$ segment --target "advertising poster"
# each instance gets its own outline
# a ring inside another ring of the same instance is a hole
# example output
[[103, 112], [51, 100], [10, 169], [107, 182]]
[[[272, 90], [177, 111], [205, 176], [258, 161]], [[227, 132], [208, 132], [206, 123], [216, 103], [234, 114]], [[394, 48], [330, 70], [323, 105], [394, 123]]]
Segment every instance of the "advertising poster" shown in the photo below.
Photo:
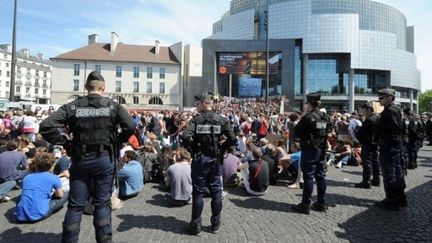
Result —
[[[266, 75], [266, 53], [264, 52], [224, 53], [220, 52], [222, 53], [218, 53], [218, 74], [235, 74], [239, 75], [243, 74], [254, 75]], [[269, 64], [270, 74], [277, 74], [279, 71], [281, 57], [280, 53], [271, 52], [269, 56]]]

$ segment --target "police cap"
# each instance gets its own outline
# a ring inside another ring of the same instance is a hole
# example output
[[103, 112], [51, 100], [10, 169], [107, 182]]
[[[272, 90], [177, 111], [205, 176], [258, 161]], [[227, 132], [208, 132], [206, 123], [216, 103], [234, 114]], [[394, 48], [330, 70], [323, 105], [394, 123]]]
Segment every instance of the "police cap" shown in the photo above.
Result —
[[90, 83], [91, 81], [95, 81], [95, 80], [99, 81], [103, 81], [103, 82], [105, 81], [102, 75], [95, 71], [92, 71], [88, 76], [87, 81], [86, 79], [86, 84]]
[[214, 97], [213, 93], [209, 92], [205, 92], [198, 95], [195, 95], [194, 97], [196, 101], [205, 101], [209, 102], [213, 101]]
[[378, 90], [377, 94], [379, 95], [377, 96], [392, 96], [394, 99], [395, 95], [395, 89], [387, 88], [382, 89]]
[[308, 93], [306, 99], [307, 97], [307, 103], [316, 102], [320, 101], [321, 95], [317, 93]]

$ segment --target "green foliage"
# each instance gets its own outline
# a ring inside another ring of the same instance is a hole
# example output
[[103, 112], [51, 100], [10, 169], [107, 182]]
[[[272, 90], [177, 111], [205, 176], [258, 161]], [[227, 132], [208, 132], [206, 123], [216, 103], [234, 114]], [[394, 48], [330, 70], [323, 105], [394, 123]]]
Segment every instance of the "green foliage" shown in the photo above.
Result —
[[420, 114], [424, 112], [432, 112], [432, 90], [427, 90], [426, 92], [420, 93], [418, 98], [419, 104], [419, 112]]

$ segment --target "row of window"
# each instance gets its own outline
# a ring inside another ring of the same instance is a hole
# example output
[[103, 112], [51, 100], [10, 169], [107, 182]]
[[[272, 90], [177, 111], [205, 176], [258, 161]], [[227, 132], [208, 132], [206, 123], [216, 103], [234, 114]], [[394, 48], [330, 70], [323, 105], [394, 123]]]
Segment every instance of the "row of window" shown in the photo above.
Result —
[[[138, 67], [133, 67], [133, 77], [135, 78], [139, 78], [140, 76], [140, 68]], [[74, 64], [74, 76], [79, 76], [80, 74], [80, 64]], [[149, 79], [153, 78], [153, 68], [151, 67], [147, 67], [147, 79]], [[160, 67], [159, 70], [159, 78], [161, 79], [165, 79], [165, 69], [164, 67]], [[116, 66], [116, 77], [122, 77], [122, 66]], [[95, 71], [99, 73], [100, 75], [101, 71], [101, 65], [95, 65]]]
[[[79, 81], [80, 80], [77, 79], [73, 80], [73, 91], [79, 91]], [[139, 83], [138, 81], [134, 81], [133, 84], [133, 93], [139, 93]], [[146, 93], [153, 93], [153, 87], [152, 82], [147, 82]], [[116, 92], [122, 92], [121, 85], [122, 87], [122, 85], [121, 81], [116, 81], [115, 93]], [[165, 83], [161, 83], [163, 82], [159, 83], [159, 92], [160, 94], [164, 94], [165, 92]]]
[[[10, 71], [6, 71], [6, 77], [10, 77]], [[2, 70], [0, 70], [0, 76], [4, 75], [2, 74]]]
[[[15, 92], [18, 93], [22, 92], [21, 91], [21, 86], [16, 86], [15, 88]], [[39, 90], [38, 88], [34, 88], [34, 94], [38, 95], [39, 94]], [[26, 94], [30, 92], [30, 87], [26, 87], [25, 92]], [[47, 91], [46, 89], [43, 89], [42, 92], [43, 95], [46, 95]]]
[[[9, 62], [5, 62], [5, 66], [8, 67], [9, 67], [10, 62], [9, 64]], [[0, 63], [0, 68], [1, 66], [1, 61]]]

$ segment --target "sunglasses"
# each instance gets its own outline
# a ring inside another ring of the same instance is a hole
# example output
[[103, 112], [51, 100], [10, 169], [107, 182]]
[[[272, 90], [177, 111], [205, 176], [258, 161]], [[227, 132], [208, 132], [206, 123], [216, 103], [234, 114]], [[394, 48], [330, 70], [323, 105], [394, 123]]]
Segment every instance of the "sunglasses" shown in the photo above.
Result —
[[381, 100], [387, 97], [388, 96], [379, 96], [378, 99]]

